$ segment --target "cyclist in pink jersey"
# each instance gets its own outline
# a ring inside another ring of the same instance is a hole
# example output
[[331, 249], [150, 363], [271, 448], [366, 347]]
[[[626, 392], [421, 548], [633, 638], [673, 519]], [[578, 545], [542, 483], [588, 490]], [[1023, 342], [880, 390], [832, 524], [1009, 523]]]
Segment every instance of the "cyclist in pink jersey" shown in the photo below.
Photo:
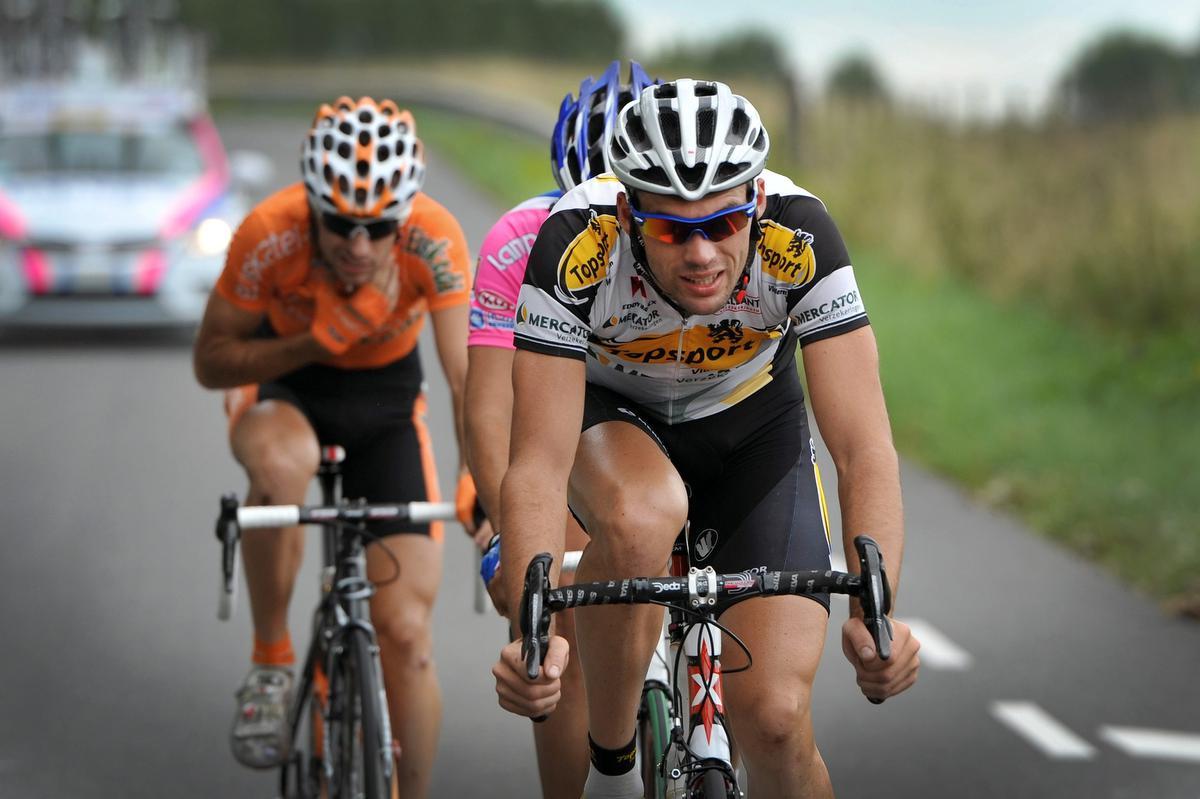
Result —
[[[581, 83], [577, 100], [569, 94], [563, 100], [551, 141], [551, 161], [558, 190], [530, 198], [507, 212], [489, 231], [480, 250], [470, 308], [465, 424], [469, 462], [481, 503], [497, 534], [488, 539], [478, 535], [477, 543], [489, 552], [484, 565], [498, 561], [500, 518], [500, 486], [508, 461], [512, 401], [511, 370], [514, 353], [514, 319], [529, 254], [538, 232], [562, 193], [609, 169], [607, 148], [618, 110], [654, 82], [635, 61], [630, 63], [628, 83], [620, 83], [620, 62], [613, 61], [597, 81], [589, 77]], [[554, 713], [543, 723], [533, 725], [544, 797], [578, 799], [589, 771], [589, 743], [582, 675], [577, 659], [572, 659], [561, 674], [561, 698]], [[588, 541], [585, 533], [564, 507], [568, 549], [581, 550]], [[559, 614], [557, 633], [574, 642], [574, 621], [571, 613]], [[500, 612], [506, 613], [501, 592], [489, 589]]]

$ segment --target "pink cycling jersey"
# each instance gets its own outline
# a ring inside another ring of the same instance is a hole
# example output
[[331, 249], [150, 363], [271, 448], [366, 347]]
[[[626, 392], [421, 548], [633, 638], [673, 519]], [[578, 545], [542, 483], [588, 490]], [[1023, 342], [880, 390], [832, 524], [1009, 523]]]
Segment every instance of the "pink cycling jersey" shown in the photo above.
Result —
[[513, 330], [518, 297], [526, 269], [529, 254], [538, 231], [561, 195], [554, 193], [530, 198], [505, 213], [487, 234], [480, 249], [470, 303], [469, 346], [489, 346], [514, 349]]

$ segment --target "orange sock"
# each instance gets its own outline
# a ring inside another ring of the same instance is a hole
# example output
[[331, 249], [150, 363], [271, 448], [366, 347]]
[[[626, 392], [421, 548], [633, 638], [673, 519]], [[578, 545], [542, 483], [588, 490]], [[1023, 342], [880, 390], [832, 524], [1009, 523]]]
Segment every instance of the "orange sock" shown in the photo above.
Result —
[[274, 666], [290, 666], [294, 664], [295, 657], [289, 633], [285, 633], [281, 639], [271, 642], [264, 642], [255, 635], [252, 662], [257, 665]]

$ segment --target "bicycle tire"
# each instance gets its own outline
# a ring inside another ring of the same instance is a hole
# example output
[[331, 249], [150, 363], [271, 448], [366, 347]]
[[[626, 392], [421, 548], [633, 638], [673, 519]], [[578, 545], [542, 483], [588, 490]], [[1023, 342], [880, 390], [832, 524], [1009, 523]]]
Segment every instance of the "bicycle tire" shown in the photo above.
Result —
[[724, 773], [718, 769], [713, 768], [705, 771], [702, 777], [699, 796], [703, 799], [728, 799], [728, 791], [726, 779]]
[[637, 741], [641, 760], [641, 771], [646, 799], [667, 799], [667, 779], [659, 767], [669, 748], [671, 727], [670, 700], [666, 691], [662, 686], [654, 684], [645, 686], [639, 708]]
[[386, 768], [392, 756], [390, 742], [383, 742], [384, 721], [381, 717], [380, 700], [383, 694], [374, 665], [375, 659], [367, 632], [357, 629], [345, 630], [341, 657], [335, 666], [330, 689], [333, 717], [330, 724], [330, 739], [325, 744], [335, 746], [334, 763], [335, 774], [332, 783], [331, 799], [395, 799], [397, 792], [395, 768]]

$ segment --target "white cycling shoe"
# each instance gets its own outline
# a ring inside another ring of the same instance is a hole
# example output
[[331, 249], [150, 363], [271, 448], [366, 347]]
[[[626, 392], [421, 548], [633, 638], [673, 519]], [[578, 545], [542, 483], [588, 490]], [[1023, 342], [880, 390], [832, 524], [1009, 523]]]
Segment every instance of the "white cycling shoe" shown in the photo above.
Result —
[[231, 746], [234, 757], [245, 766], [258, 769], [266, 769], [280, 766], [287, 757], [290, 737], [287, 727], [287, 717], [291, 699], [293, 680], [292, 671], [287, 667], [253, 665], [236, 696], [238, 705], [231, 735]]

